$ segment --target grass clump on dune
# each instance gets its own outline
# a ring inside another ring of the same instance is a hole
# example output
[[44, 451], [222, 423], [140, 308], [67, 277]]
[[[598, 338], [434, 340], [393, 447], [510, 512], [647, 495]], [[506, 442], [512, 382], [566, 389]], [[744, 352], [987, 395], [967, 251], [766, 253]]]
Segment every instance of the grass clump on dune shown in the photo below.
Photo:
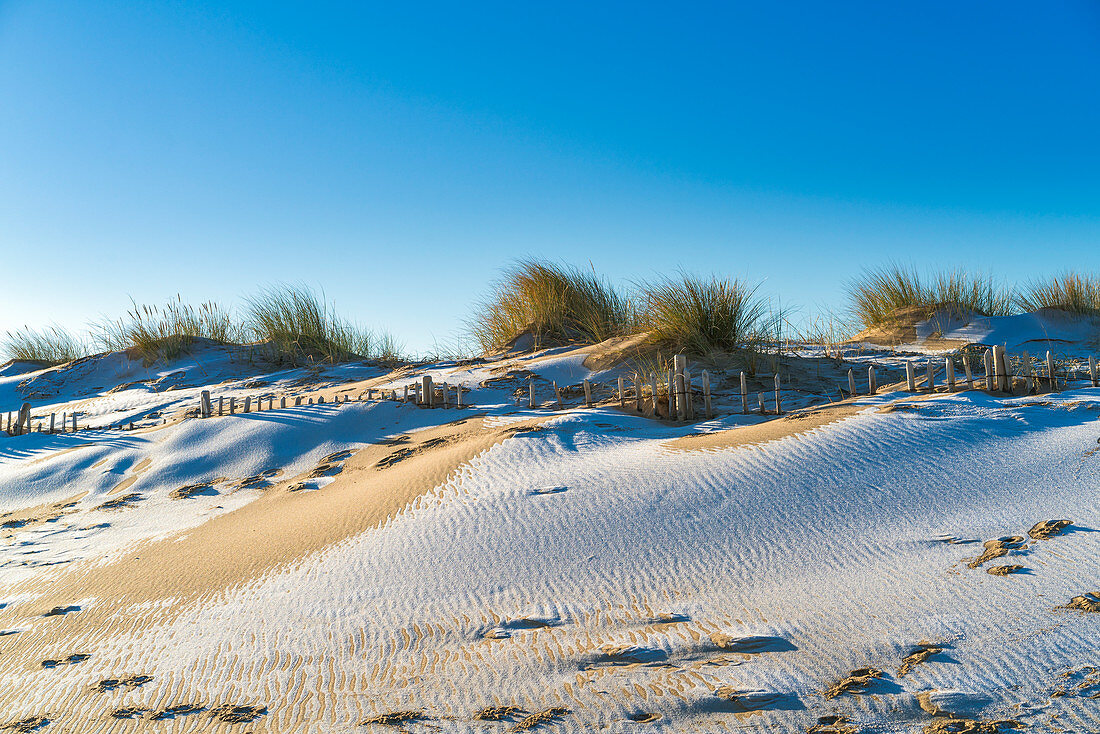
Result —
[[94, 326], [95, 338], [104, 351], [136, 350], [146, 361], [154, 361], [160, 357], [172, 359], [187, 351], [196, 337], [224, 343], [238, 341], [240, 330], [229, 312], [215, 302], [209, 301], [196, 307], [185, 303], [178, 297], [161, 307], [132, 303], [132, 308], [121, 318], [115, 320], [107, 319]]
[[1008, 314], [1012, 311], [1013, 293], [988, 276], [959, 269], [939, 271], [926, 280], [915, 269], [893, 265], [866, 271], [847, 286], [853, 315], [865, 328], [894, 322], [900, 318], [927, 318], [941, 310], [976, 313], [985, 316], [999, 316]]
[[384, 360], [397, 361], [400, 357], [400, 346], [390, 334], [377, 336], [372, 332], [340, 317], [324, 299], [308, 287], [300, 285], [278, 285], [269, 287], [247, 300], [247, 312], [245, 328], [252, 337], [270, 350], [270, 356], [274, 362], [296, 364], [307, 362], [340, 362], [374, 355]]
[[676, 351], [704, 355], [719, 352], [730, 352], [757, 344], [764, 336], [770, 325], [768, 304], [758, 296], [758, 285], [752, 285], [740, 280], [715, 277], [704, 278], [684, 273], [677, 277], [642, 286], [643, 321], [655, 341]]
[[3, 352], [10, 359], [44, 362], [52, 365], [68, 362], [87, 355], [89, 351], [87, 345], [69, 331], [59, 326], [55, 325], [38, 330], [27, 327], [14, 332], [8, 331], [3, 342]]
[[630, 332], [636, 325], [635, 309], [631, 299], [617, 291], [606, 279], [570, 266], [533, 260], [522, 260], [508, 268], [487, 299], [478, 304], [477, 312], [469, 324], [471, 334], [485, 353], [504, 349], [518, 336], [530, 331], [536, 344], [578, 342], [595, 343]]
[[1021, 310], [1031, 312], [1046, 308], [1055, 309], [1077, 314], [1096, 315], [1100, 314], [1100, 276], [1069, 271], [1045, 280], [1033, 280], [1017, 294], [1016, 303]]

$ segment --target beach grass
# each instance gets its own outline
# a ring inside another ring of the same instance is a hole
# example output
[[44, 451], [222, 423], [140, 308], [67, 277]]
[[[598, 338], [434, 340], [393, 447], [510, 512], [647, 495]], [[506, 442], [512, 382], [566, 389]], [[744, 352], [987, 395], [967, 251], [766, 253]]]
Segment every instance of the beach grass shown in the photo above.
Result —
[[530, 333], [536, 345], [552, 343], [595, 343], [631, 332], [636, 327], [637, 317], [632, 297], [618, 290], [606, 279], [593, 272], [554, 262], [529, 259], [519, 261], [507, 268], [488, 296], [478, 304], [468, 325], [470, 333], [483, 352], [490, 353], [504, 349], [520, 335]]
[[1053, 277], [1032, 280], [1019, 290], [1016, 296], [1016, 305], [1022, 311], [1031, 312], [1043, 309], [1056, 309], [1076, 314], [1095, 315], [1100, 314], [1100, 276], [1072, 271], [1067, 271]]
[[916, 269], [895, 264], [866, 270], [848, 284], [847, 288], [852, 316], [866, 328], [894, 322], [899, 318], [928, 318], [938, 311], [967, 312], [987, 316], [1003, 316], [1013, 312], [1014, 293], [991, 276], [960, 269], [942, 270], [924, 277]]
[[56, 325], [40, 329], [32, 329], [27, 327], [14, 331], [7, 332], [2, 344], [3, 353], [10, 359], [44, 362], [53, 365], [68, 362], [87, 355], [90, 351], [87, 344], [67, 329]]
[[151, 362], [161, 357], [172, 359], [188, 351], [196, 337], [224, 343], [233, 343], [239, 340], [241, 331], [229, 311], [216, 302], [208, 301], [196, 306], [185, 303], [178, 296], [162, 306], [133, 304], [123, 317], [116, 319], [105, 319], [93, 325], [93, 339], [102, 351], [136, 350], [144, 360]]
[[730, 352], [754, 347], [767, 338], [772, 325], [768, 303], [758, 295], [759, 285], [736, 279], [722, 278], [717, 276], [703, 277], [682, 272], [678, 276], [641, 285], [642, 320], [655, 342], [672, 351], [704, 356], [719, 352]]

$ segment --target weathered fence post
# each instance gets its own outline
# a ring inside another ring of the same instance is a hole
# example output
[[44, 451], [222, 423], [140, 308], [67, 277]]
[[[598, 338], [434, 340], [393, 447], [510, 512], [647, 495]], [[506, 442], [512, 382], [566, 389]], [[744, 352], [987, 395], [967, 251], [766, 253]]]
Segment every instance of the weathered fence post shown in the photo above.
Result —
[[283, 395], [280, 399], [280, 408], [284, 410], [287, 406], [287, 399], [285, 395]]
[[985, 374], [986, 390], [992, 392], [994, 389], [994, 377], [993, 368], [994, 370], [992, 351], [988, 348], [983, 354], [983, 361]]
[[229, 414], [231, 415], [235, 414], [236, 408], [236, 398], [231, 396], [229, 402]]
[[592, 407], [591, 386], [590, 382], [587, 378], [583, 380], [583, 385], [585, 400], [586, 407]]
[[993, 354], [995, 377], [995, 383], [998, 389], [1005, 392], [1011, 393], [1011, 386], [1006, 357], [1005, 348], [1000, 345], [994, 345], [993, 350]]
[[651, 395], [652, 415], [655, 419], [659, 417], [658, 402], [658, 379], [655, 371], [651, 378]]
[[955, 392], [955, 380], [954, 363], [952, 358], [949, 356], [945, 358], [945, 369], [948, 392]]
[[224, 413], [224, 396], [219, 396], [218, 405], [218, 415], [223, 417]]
[[[61, 433], [65, 433], [67, 426], [67, 412], [63, 412], [61, 422]], [[10, 413], [9, 415], [9, 421], [10, 419]], [[9, 427], [10, 429], [10, 424]]]
[[563, 409], [563, 402], [561, 394], [561, 390], [557, 387], [556, 381], [552, 381], [552, 385], [556, 402], [558, 410]]
[[212, 410], [210, 394], [208, 390], [201, 391], [200, 410], [202, 418], [209, 418], [212, 414]]
[[686, 383], [685, 384], [686, 359], [686, 355], [680, 354], [674, 355], [674, 387], [676, 394], [676, 418], [681, 421], [686, 420], [687, 416], [687, 411], [685, 403]]
[[625, 408], [624, 382], [624, 378], [621, 374], [617, 379], [618, 394], [620, 406], [620, 408]]
[[868, 395], [877, 395], [877, 377], [875, 369], [872, 364], [868, 369]]
[[678, 412], [677, 412], [675, 380], [675, 369], [673, 368], [668, 370], [667, 375], [668, 411], [668, 420], [676, 420]]
[[709, 419], [712, 417], [712, 404], [709, 372], [703, 369], [702, 376], [702, 385], [704, 396], [704, 405], [706, 418]]
[[685, 387], [686, 415], [688, 420], [694, 420], [695, 416], [694, 411], [694, 401], [692, 379], [690, 372], [685, 370], [683, 375], [683, 379]]
[[426, 407], [430, 408], [433, 407], [434, 397], [434, 388], [432, 382], [432, 378], [429, 374], [422, 377], [422, 404]]
[[17, 435], [20, 435], [31, 432], [31, 406], [29, 402], [24, 402], [21, 406], [18, 414]]
[[1049, 382], [1051, 391], [1057, 391], [1056, 375], [1052, 353], [1049, 349], [1046, 355], [1046, 359]]
[[1027, 394], [1031, 394], [1033, 390], [1033, 375], [1031, 362], [1031, 358], [1029, 352], [1025, 351], [1021, 355], [1021, 360], [1025, 385], [1025, 391]]
[[926, 385], [929, 391], [935, 392], [935, 368], [933, 360], [929, 358], [926, 368]]
[[[456, 408], [461, 410], [462, 406], [462, 385], [456, 385]], [[396, 391], [394, 391], [394, 397], [396, 400]]]
[[774, 379], [775, 402], [776, 408], [776, 415], [781, 415], [781, 384], [780, 375], [776, 372]]
[[246, 396], [243, 409], [243, 413], [249, 413], [251, 405], [251, 396]]
[[916, 390], [914, 368], [911, 361], [906, 361], [905, 365], [907, 381], [907, 390], [914, 393]]
[[528, 380], [529, 384], [529, 408], [531, 409], [535, 408], [535, 396], [533, 376]]
[[78, 416], [76, 412], [74, 412], [71, 417], [72, 426], [72, 430], [74, 433], [78, 431]]
[[850, 368], [847, 375], [848, 379], [849, 389], [849, 394], [854, 397], [856, 394], [856, 387], [855, 383], [854, 372], [852, 368]]
[[973, 389], [973, 377], [969, 359], [969, 355], [964, 353], [963, 358], [963, 362], [966, 378], [967, 391]]
[[1098, 375], [1097, 362], [1095, 356], [1089, 355], [1089, 370], [1091, 381], [1094, 388], [1100, 386], [1100, 375]]
[[55, 432], [55, 424], [56, 414], [51, 412], [50, 418], [50, 422], [49, 433], [52, 434]]
[[747, 380], [745, 372], [743, 370], [740, 374], [740, 389], [743, 412], [745, 414], [749, 414], [748, 401]]
[[766, 415], [766, 410], [765, 403], [764, 392], [760, 391], [762, 392], [758, 392], [758, 407], [760, 415]]
[[640, 375], [636, 373], [634, 377], [635, 396], [636, 408], [637, 412], [642, 413], [643, 411], [642, 395]]

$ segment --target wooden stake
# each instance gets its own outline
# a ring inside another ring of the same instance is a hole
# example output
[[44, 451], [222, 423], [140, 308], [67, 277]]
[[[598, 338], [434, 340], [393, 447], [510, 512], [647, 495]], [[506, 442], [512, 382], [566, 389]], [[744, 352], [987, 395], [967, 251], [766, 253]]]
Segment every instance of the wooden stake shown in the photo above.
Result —
[[287, 406], [287, 399], [285, 395], [281, 397], [280, 402], [280, 408], [284, 410]]
[[202, 390], [200, 397], [200, 412], [202, 418], [209, 418], [212, 414], [212, 410], [210, 392], [207, 390]]
[[954, 363], [952, 357], [945, 357], [945, 369], [948, 392], [955, 392], [955, 382]]
[[651, 396], [652, 416], [655, 418], [659, 417], [658, 404], [658, 380], [655, 372], [651, 377]]
[[617, 379], [618, 394], [620, 406], [620, 408], [625, 408], [624, 378], [621, 374]]
[[[462, 388], [461, 384], [456, 386], [456, 408], [461, 409], [462, 407]], [[396, 392], [394, 392], [394, 397], [396, 400]]]
[[72, 432], [78, 432], [78, 422], [77, 424], [78, 417], [76, 412], [74, 412], [71, 417], [72, 425]]
[[856, 387], [855, 383], [854, 372], [851, 367], [848, 371], [849, 394], [853, 397], [856, 395]]
[[50, 422], [49, 433], [52, 434], [55, 432], [55, 424], [56, 414], [51, 412], [50, 418]]
[[708, 420], [712, 417], [712, 402], [711, 393], [709, 372], [705, 369], [702, 374], [702, 383], [704, 395], [704, 399], [705, 415]]
[[218, 405], [218, 415], [223, 417], [224, 411], [224, 396], [219, 396]]
[[251, 408], [251, 396], [246, 396], [243, 409], [243, 413], [249, 413]]
[[426, 375], [422, 377], [422, 404], [426, 407], [431, 408], [434, 400], [434, 391], [431, 375]]
[[564, 408], [561, 394], [561, 390], [557, 387], [556, 381], [552, 381], [552, 385], [556, 402], [557, 407], [559, 410]]
[[1024, 350], [1021, 355], [1021, 360], [1025, 385], [1025, 391], [1027, 394], [1031, 394], [1034, 386], [1030, 353]]
[[967, 390], [973, 389], [973, 377], [971, 367], [969, 361], [969, 355], [964, 354], [963, 363], [965, 371]]
[[1057, 384], [1054, 363], [1051, 351], [1047, 350], [1046, 359], [1049, 382], [1051, 391], [1057, 391]]
[[934, 363], [932, 359], [929, 359], [927, 363], [926, 372], [926, 385], [929, 391], [934, 391], [935, 387]]
[[635, 399], [637, 413], [643, 413], [644, 408], [642, 398], [642, 393], [640, 376], [636, 373], [634, 377]]
[[912, 361], [907, 361], [905, 365], [907, 381], [907, 390], [911, 392], [916, 392], [914, 368]]
[[986, 389], [991, 393], [994, 389], [994, 369], [992, 351], [988, 348], [983, 355], [983, 359], [985, 374]]
[[668, 420], [676, 420], [677, 415], [677, 411], [675, 389], [675, 369], [669, 369], [667, 373], [668, 415]]
[[590, 381], [586, 378], [583, 382], [583, 388], [584, 390], [586, 407], [592, 407], [591, 388]]
[[685, 403], [686, 391], [685, 375], [687, 362], [686, 355], [678, 354], [674, 356], [674, 378], [672, 384], [670, 384], [670, 389], [675, 389], [676, 397], [676, 415], [678, 420], [686, 420], [687, 416], [687, 411]]
[[763, 392], [758, 392], [758, 408], [761, 415], [765, 415], [765, 401]]
[[781, 383], [779, 374], [776, 372], [774, 379], [775, 402], [776, 408], [776, 415], [781, 415]]
[[877, 395], [877, 377], [875, 369], [872, 364], [868, 369], [868, 395]]
[[743, 370], [740, 374], [740, 389], [743, 412], [745, 414], [749, 414], [748, 403], [747, 378], [745, 373]]
[[1098, 374], [1097, 361], [1095, 356], [1089, 355], [1089, 373], [1093, 387], [1096, 387], [1100, 386], [1100, 374]]
[[445, 381], [442, 385], [442, 399], [444, 409], [449, 408], [449, 386]]
[[236, 408], [236, 397], [230, 397], [229, 406], [229, 411], [230, 415], [235, 414]]
[[693, 388], [691, 374], [685, 370], [683, 377], [685, 388], [686, 412], [686, 416], [688, 420], [694, 420], [695, 416], [694, 411]]

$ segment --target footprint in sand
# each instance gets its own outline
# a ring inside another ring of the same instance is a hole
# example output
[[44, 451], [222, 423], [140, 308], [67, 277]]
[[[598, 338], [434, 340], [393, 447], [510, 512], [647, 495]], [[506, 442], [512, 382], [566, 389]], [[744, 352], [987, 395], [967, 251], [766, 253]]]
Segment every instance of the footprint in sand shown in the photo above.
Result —
[[1072, 598], [1069, 603], [1054, 608], [1056, 609], [1068, 609], [1091, 613], [1100, 612], [1100, 592], [1089, 592]]
[[135, 675], [127, 677], [102, 679], [92, 687], [95, 692], [107, 692], [121, 688], [137, 688], [151, 681], [153, 676], [147, 675]]
[[78, 653], [69, 655], [69, 656], [63, 659], [46, 659], [41, 662], [41, 667], [47, 669], [55, 668], [61, 665], [69, 665], [81, 663], [91, 658], [90, 654]]
[[200, 495], [214, 495], [218, 494], [217, 490], [213, 488], [214, 481], [209, 481], [193, 484], [185, 485], [169, 492], [169, 498], [175, 500], [189, 499], [189, 498]]
[[757, 635], [739, 636], [733, 636], [722, 633], [711, 633], [710, 638], [712, 643], [718, 648], [724, 651], [755, 655], [767, 652], [779, 652], [792, 651], [798, 648], [783, 637]]
[[42, 617], [62, 616], [81, 611], [81, 607], [76, 605], [70, 605], [66, 606], [56, 606], [43, 614]]
[[212, 718], [222, 723], [249, 723], [267, 713], [267, 707], [258, 705], [254, 706], [235, 704], [224, 704], [210, 709], [209, 714]]
[[13, 734], [29, 734], [38, 730], [46, 726], [50, 723], [49, 719], [43, 716], [32, 716], [8, 724], [0, 725], [0, 731], [13, 732]]
[[108, 511], [126, 509], [132, 506], [143, 498], [139, 493], [129, 493], [108, 501], [93, 509]]
[[533, 489], [528, 493], [533, 496], [556, 494], [562, 493], [568, 490], [568, 487], [564, 486], [547, 486]]
[[757, 689], [740, 689], [727, 685], [714, 689], [714, 695], [723, 703], [716, 707], [729, 710], [735, 713], [747, 713], [768, 710], [800, 710], [805, 708], [796, 695], [789, 693]]
[[944, 646], [922, 641], [918, 643], [910, 653], [904, 657], [897, 672], [897, 678], [905, 677], [916, 666], [925, 662], [932, 656], [943, 652]]
[[873, 688], [891, 688], [901, 690], [896, 684], [886, 686], [885, 675], [881, 670], [870, 667], [855, 669], [847, 676], [829, 687], [823, 694], [826, 699], [832, 699], [844, 694], [857, 695], [867, 693]]
[[560, 624], [560, 620], [553, 618], [524, 617], [502, 622], [485, 633], [485, 637], [489, 639], [508, 639], [516, 632], [549, 628]]
[[184, 716], [203, 712], [206, 708], [199, 704], [180, 704], [163, 709], [150, 715], [149, 719], [153, 721], [157, 721], [174, 719], [179, 716]]

